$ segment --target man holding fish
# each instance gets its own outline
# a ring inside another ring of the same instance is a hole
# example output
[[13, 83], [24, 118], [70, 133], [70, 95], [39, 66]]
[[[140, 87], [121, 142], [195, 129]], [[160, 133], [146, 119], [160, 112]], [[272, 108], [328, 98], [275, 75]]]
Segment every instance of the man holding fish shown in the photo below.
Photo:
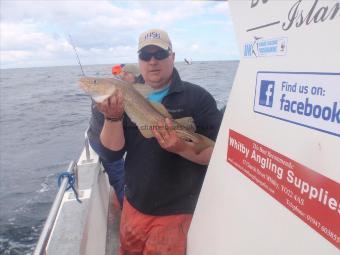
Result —
[[103, 145], [112, 151], [112, 159], [120, 159], [126, 152], [125, 165], [125, 182], [126, 186], [120, 228], [120, 254], [164, 254], [179, 255], [185, 254], [186, 244], [186, 237], [211, 155], [222, 117], [216, 105], [214, 98], [204, 89], [191, 83], [182, 81], [174, 65], [175, 56], [169, 36], [165, 31], [158, 29], [151, 29], [141, 34], [139, 38], [138, 53], [141, 76], [138, 81], [145, 84], [140, 86], [136, 84], [131, 86], [120, 81], [95, 78], [81, 78], [80, 83], [81, 87], [90, 94], [97, 102], [97, 108], [106, 116], [100, 138]]

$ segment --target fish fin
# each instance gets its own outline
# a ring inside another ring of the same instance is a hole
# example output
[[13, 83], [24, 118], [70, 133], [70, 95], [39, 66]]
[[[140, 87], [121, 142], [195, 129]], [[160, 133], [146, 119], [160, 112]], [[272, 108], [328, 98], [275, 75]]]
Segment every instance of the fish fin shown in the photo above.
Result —
[[153, 89], [149, 86], [145, 84], [138, 83], [134, 83], [133, 85], [132, 83], [133, 88], [145, 98], [147, 98], [150, 93], [152, 93]]
[[156, 102], [150, 102], [152, 106], [164, 116], [164, 117], [172, 119], [172, 116], [171, 115], [164, 106], [163, 104]]
[[196, 126], [192, 117], [182, 117], [184, 118], [175, 119], [175, 121], [188, 130], [192, 132], [195, 132], [196, 130]]
[[97, 103], [101, 103], [111, 96], [112, 95], [93, 95], [91, 96], [93, 100]]

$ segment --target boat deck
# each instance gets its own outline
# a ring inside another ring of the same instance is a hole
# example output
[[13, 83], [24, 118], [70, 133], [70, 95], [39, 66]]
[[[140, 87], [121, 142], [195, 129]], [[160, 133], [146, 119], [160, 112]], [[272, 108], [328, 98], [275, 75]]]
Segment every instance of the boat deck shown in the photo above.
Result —
[[64, 193], [54, 221], [50, 231], [47, 231], [46, 241], [42, 241], [42, 247], [41, 251], [37, 251], [33, 254], [64, 255], [72, 255], [79, 254], [83, 255], [104, 254], [118, 254], [119, 246], [119, 229], [121, 210], [117, 199], [113, 190], [108, 181], [107, 175], [104, 171], [95, 152], [91, 148], [91, 158], [87, 157], [84, 149], [75, 169], [80, 203], [76, 200], [75, 195], [71, 189]]

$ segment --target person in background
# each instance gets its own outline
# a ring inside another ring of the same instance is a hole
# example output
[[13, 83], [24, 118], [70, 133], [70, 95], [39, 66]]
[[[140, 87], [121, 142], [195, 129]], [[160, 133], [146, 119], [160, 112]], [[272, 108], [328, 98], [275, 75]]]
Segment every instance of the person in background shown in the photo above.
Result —
[[[91, 146], [98, 155], [105, 170], [108, 175], [110, 185], [113, 186], [115, 192], [121, 208], [122, 207], [124, 194], [124, 158], [112, 161], [108, 155], [110, 155], [111, 151], [103, 146], [102, 145], [99, 138], [103, 125], [104, 121], [104, 117], [102, 113], [98, 111], [95, 103], [92, 99], [91, 108], [91, 116], [89, 128], [88, 133], [89, 141]], [[112, 69], [112, 74], [130, 83], [134, 82], [137, 76], [139, 76], [139, 70], [137, 65], [131, 64], [121, 64], [115, 65]]]
[[136, 82], [138, 77], [139, 77], [140, 73], [138, 66], [134, 64], [127, 64], [123, 66], [122, 71], [120, 75], [121, 79], [130, 83], [134, 83]]
[[[147, 139], [143, 137], [136, 126], [124, 112], [122, 91], [117, 90], [112, 96], [102, 103], [97, 104], [98, 108], [105, 116], [104, 124], [100, 138], [103, 145], [111, 151], [113, 159], [120, 159], [126, 152], [125, 171], [125, 196], [123, 206], [120, 229], [120, 254], [160, 254], [185, 255], [187, 234], [213, 148], [209, 147], [197, 154], [193, 149], [193, 144], [179, 138], [172, 128], [171, 120], [166, 117], [165, 122], [158, 123], [158, 127], [153, 130], [154, 138]], [[203, 88], [191, 83], [182, 81], [174, 65], [175, 56], [169, 36], [165, 31], [158, 29], [151, 29], [141, 34], [139, 38], [138, 53], [141, 76], [137, 81], [144, 82], [154, 89], [153, 93], [148, 96], [148, 100], [162, 103], [174, 119], [186, 117], [192, 117], [196, 126], [196, 132], [212, 139], [216, 139], [222, 116], [216, 105], [214, 98]]]
[[137, 78], [140, 74], [140, 72], [138, 66], [134, 64], [118, 64], [112, 67], [112, 74], [121, 79], [130, 83], [135, 83]]

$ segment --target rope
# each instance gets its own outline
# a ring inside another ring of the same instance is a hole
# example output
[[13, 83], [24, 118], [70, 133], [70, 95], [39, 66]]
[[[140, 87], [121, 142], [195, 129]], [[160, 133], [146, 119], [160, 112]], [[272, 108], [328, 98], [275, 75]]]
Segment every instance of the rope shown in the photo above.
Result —
[[58, 187], [60, 187], [61, 183], [63, 179], [63, 178], [67, 177], [68, 179], [68, 186], [66, 187], [66, 191], [72, 188], [73, 191], [75, 195], [77, 201], [80, 203], [82, 202], [79, 198], [78, 194], [74, 186], [75, 182], [75, 175], [72, 173], [66, 172], [62, 172], [64, 173], [59, 174], [58, 181]]

